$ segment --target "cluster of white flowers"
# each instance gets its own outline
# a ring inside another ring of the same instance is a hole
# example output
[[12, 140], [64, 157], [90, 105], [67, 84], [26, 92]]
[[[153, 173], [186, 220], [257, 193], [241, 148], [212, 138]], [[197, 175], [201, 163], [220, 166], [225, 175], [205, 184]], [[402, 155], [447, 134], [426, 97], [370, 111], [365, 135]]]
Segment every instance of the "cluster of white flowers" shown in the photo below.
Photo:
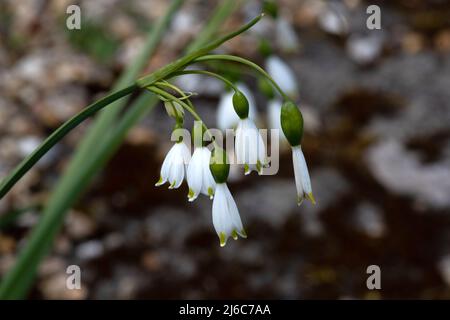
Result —
[[[229, 237], [236, 239], [240, 236], [245, 238], [247, 236], [241, 220], [238, 208], [226, 183], [229, 175], [230, 166], [226, 152], [214, 144], [213, 153], [208, 147], [203, 145], [203, 130], [202, 132], [202, 144], [194, 147], [192, 157], [185, 141], [179, 141], [174, 144], [168, 153], [162, 165], [160, 178], [156, 185], [160, 186], [168, 181], [170, 189], [178, 188], [185, 177], [189, 187], [188, 198], [190, 202], [194, 201], [201, 193], [213, 200], [212, 209], [212, 219], [214, 227], [219, 238], [221, 247], [225, 245]], [[218, 123], [222, 129], [235, 129], [234, 153], [238, 164], [243, 165], [245, 176], [254, 170], [261, 174], [264, 167], [268, 165], [268, 160], [265, 143], [255, 123], [256, 115], [255, 101], [247, 87], [241, 83], [235, 86], [234, 93], [225, 93], [220, 99], [218, 111]], [[296, 186], [299, 204], [306, 198], [315, 203], [312, 191], [308, 168], [300, 144], [303, 132], [303, 119], [297, 106], [290, 100], [286, 101], [286, 97], [274, 96], [268, 105], [269, 123], [272, 128], [281, 130], [284, 138], [291, 145]], [[278, 86], [291, 97], [296, 97], [297, 85], [293, 71], [280, 58], [273, 56], [267, 59], [267, 69], [271, 77], [278, 80]], [[165, 101], [165, 106], [169, 115], [178, 119], [183, 115], [180, 104]], [[217, 152], [221, 155], [213, 157]]]
[[[227, 185], [227, 181], [230, 171], [230, 166], [227, 153], [214, 142], [212, 151], [202, 144], [194, 147], [192, 158], [185, 141], [178, 141], [169, 151], [162, 165], [160, 181], [155, 185], [159, 186], [168, 181], [170, 189], [179, 187], [185, 177], [189, 187], [188, 200], [192, 203], [201, 193], [213, 200], [212, 207], [212, 221], [220, 242], [220, 246], [224, 246], [229, 238], [247, 237], [240, 216], [238, 208]], [[264, 82], [260, 83], [261, 89], [269, 99], [268, 104], [268, 127], [281, 131], [280, 138], [291, 146], [298, 204], [300, 205], [304, 199], [308, 199], [314, 204], [314, 200], [308, 168], [300, 145], [303, 133], [303, 116], [294, 101], [298, 99], [298, 84], [293, 70], [280, 57], [270, 53], [266, 55], [265, 67], [268, 73], [264, 76], [272, 83], [265, 84], [266, 93], [264, 91]], [[231, 87], [231, 91], [223, 93], [219, 100], [217, 115], [217, 124], [220, 130], [233, 129], [235, 134], [233, 155], [238, 165], [243, 166], [245, 175], [250, 174], [253, 170], [263, 175], [263, 168], [269, 165], [265, 143], [256, 124], [258, 115], [255, 100], [250, 90], [242, 83], [233, 84], [225, 80]], [[182, 104], [174, 101], [166, 101], [165, 106], [168, 114], [177, 119], [177, 123], [181, 122], [184, 114]], [[288, 22], [283, 20], [277, 24], [277, 33], [289, 33], [289, 38], [294, 40], [295, 34]], [[296, 45], [290, 49], [297, 49]], [[277, 92], [273, 90], [276, 86]]]

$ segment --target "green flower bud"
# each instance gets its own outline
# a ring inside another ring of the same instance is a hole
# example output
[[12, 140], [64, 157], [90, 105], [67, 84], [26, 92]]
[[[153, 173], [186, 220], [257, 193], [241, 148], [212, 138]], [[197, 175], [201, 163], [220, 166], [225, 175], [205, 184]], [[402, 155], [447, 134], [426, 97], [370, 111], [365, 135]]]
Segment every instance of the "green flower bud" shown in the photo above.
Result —
[[298, 107], [291, 101], [287, 101], [283, 103], [280, 116], [281, 122], [281, 126], [284, 134], [291, 145], [292, 146], [296, 146], [300, 144], [302, 139], [303, 131], [303, 118], [301, 113]]
[[260, 91], [270, 100], [274, 98], [275, 97], [275, 93], [273, 88], [270, 82], [264, 77], [260, 77], [258, 80], [258, 86]]
[[164, 101], [164, 105], [167, 113], [170, 117], [172, 117], [176, 119], [181, 117], [182, 119], [184, 116], [184, 110], [182, 106], [176, 102], [174, 101]]
[[232, 100], [235, 111], [240, 118], [244, 119], [248, 117], [249, 109], [249, 104], [247, 99], [244, 94], [240, 91], [236, 91], [233, 96]]
[[230, 166], [226, 152], [222, 148], [216, 147], [213, 151], [211, 155], [210, 166], [210, 170], [217, 184], [218, 183], [225, 183], [227, 180], [229, 174]]
[[275, 0], [265, 0], [263, 3], [263, 12], [268, 13], [273, 19], [277, 18], [278, 14], [278, 7]]

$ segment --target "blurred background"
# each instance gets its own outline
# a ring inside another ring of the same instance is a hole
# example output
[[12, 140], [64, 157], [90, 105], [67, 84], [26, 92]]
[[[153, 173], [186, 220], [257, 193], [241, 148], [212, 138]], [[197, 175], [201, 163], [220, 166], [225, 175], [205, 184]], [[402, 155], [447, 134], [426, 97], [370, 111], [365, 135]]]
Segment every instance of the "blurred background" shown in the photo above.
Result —
[[[277, 176], [237, 175], [230, 184], [249, 238], [230, 242], [221, 249], [211, 221], [211, 203], [205, 196], [188, 204], [186, 184], [176, 191], [154, 187], [164, 155], [171, 146], [169, 135], [173, 124], [160, 104], [128, 134], [126, 141], [68, 215], [50, 253], [43, 262], [28, 298], [39, 299], [235, 298], [308, 299], [386, 299], [399, 298], [450, 299], [450, 1], [441, 0], [339, 1], [279, 0], [277, 20], [268, 17], [249, 32], [224, 45], [219, 51], [239, 55], [264, 65], [265, 59], [259, 50], [261, 38], [295, 71], [306, 129], [302, 145], [310, 170], [317, 206], [306, 202], [297, 208], [290, 150], [283, 151]], [[148, 26], [165, 12], [168, 0], [115, 0], [77, 1], [82, 13], [82, 30], [68, 31], [65, 25], [67, 0], [0, 0], [0, 177], [4, 177], [52, 131], [91, 102], [107, 93], [125, 66], [134, 60], [143, 44]], [[31, 229], [39, 221], [40, 211], [89, 125], [88, 121], [72, 132], [33, 168], [0, 204], [0, 216], [17, 215], [16, 221], [2, 224], [0, 232], [0, 275], [11, 268]], [[200, 31], [218, 1], [188, 0], [173, 18], [169, 30], [147, 67], [148, 72], [175, 59]], [[193, 76], [178, 85], [200, 94], [193, 100], [209, 126], [215, 127], [217, 103], [224, 90], [220, 83]], [[220, 29], [233, 29], [261, 12], [261, 1], [245, 1]], [[259, 126], [267, 126], [267, 99], [260, 93], [254, 76], [233, 74], [247, 85], [255, 96]], [[82, 290], [66, 290], [66, 266], [74, 264], [81, 266]], [[366, 29], [366, 7], [372, 3], [381, 6], [381, 30]], [[381, 269], [381, 290], [368, 291], [366, 267], [377, 264]]]

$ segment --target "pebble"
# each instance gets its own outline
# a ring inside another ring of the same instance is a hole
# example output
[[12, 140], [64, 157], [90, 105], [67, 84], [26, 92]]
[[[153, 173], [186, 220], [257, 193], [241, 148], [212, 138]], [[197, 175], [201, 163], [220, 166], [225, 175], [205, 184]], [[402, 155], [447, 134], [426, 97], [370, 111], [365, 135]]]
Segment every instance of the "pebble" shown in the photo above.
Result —
[[99, 257], [103, 254], [104, 250], [104, 246], [103, 245], [100, 241], [96, 240], [91, 240], [81, 244], [76, 247], [76, 253], [75, 253], [78, 258], [82, 260], [91, 260]]

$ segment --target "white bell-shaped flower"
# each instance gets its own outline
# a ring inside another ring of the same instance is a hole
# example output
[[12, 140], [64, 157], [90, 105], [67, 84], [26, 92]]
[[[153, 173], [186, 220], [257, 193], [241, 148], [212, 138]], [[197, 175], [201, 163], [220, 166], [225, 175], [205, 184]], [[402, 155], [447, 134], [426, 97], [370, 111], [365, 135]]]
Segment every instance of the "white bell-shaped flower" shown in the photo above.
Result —
[[298, 84], [294, 72], [289, 65], [285, 63], [282, 59], [274, 55], [272, 55], [267, 58], [266, 63], [266, 69], [269, 74], [285, 93], [289, 96], [294, 99], [298, 97]]
[[[233, 91], [223, 93], [220, 98], [217, 113], [217, 122], [218, 128], [222, 130], [235, 128], [238, 123], [239, 118], [234, 109], [232, 100], [234, 93]], [[237, 83], [237, 87], [246, 97], [248, 101], [249, 105], [249, 118], [256, 120], [257, 116], [257, 112], [256, 108], [255, 99], [249, 88], [245, 84], [241, 83]]]
[[304, 156], [300, 145], [296, 146], [292, 147], [293, 163], [295, 179], [296, 186], [297, 192], [297, 201], [299, 206], [302, 203], [304, 199], [309, 199], [315, 205], [315, 200], [312, 191], [311, 183], [306, 161]]
[[281, 110], [283, 102], [278, 98], [274, 98], [268, 102], [268, 109], [267, 113], [268, 121], [268, 125], [270, 129], [274, 129], [278, 130], [279, 134], [279, 137], [281, 141], [287, 142], [287, 141], [281, 126], [281, 119], [280, 121]]
[[262, 171], [262, 168], [268, 164], [268, 160], [266, 154], [266, 149], [263, 138], [254, 122], [249, 117], [244, 119], [240, 119], [236, 130], [235, 149], [236, 159], [238, 164], [244, 164], [245, 174], [249, 174], [252, 170], [256, 170], [260, 175]]
[[185, 175], [185, 171], [191, 157], [189, 148], [182, 142], [176, 142], [173, 146], [169, 151], [166, 156], [161, 167], [160, 178], [156, 185], [159, 186], [169, 181], [169, 189], [178, 188], [181, 184], [183, 180]]
[[188, 198], [190, 202], [194, 201], [198, 196], [201, 193], [208, 196], [212, 199], [214, 195], [214, 192], [216, 184], [210, 170], [211, 151], [206, 147], [196, 147], [193, 154], [188, 166], [187, 171], [187, 176], [186, 176], [189, 188]]
[[238, 209], [232, 195], [229, 190], [226, 183], [217, 183], [212, 208], [212, 217], [215, 230], [219, 237], [221, 247], [225, 246], [228, 238], [231, 237], [236, 240], [240, 236], [246, 239], [247, 235], [242, 224]]

